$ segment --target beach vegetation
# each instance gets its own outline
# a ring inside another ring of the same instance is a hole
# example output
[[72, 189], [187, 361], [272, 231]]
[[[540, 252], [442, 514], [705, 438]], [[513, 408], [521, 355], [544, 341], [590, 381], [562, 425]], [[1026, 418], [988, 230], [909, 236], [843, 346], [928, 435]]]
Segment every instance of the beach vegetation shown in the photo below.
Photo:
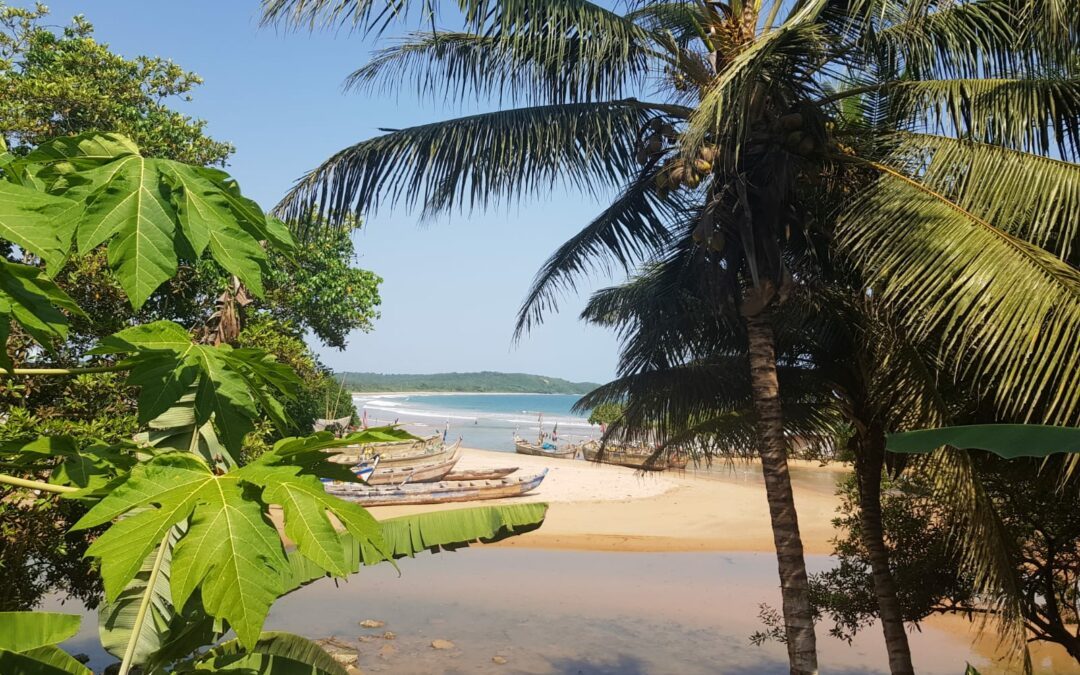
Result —
[[[321, 249], [299, 237], [293, 250], [268, 249], [261, 273], [265, 296], [259, 298], [232, 284], [232, 275], [207, 251], [197, 257], [187, 251], [179, 254], [175, 272], [136, 309], [113, 271], [107, 244], [68, 253], [48, 278], [83, 311], [68, 313], [66, 333], [51, 340], [51, 352], [43, 352], [31, 333], [16, 324], [6, 339], [5, 351], [16, 367], [80, 368], [103, 360], [89, 352], [111, 335], [133, 325], [165, 320], [180, 325], [201, 339], [231, 325], [240, 331], [231, 341], [235, 346], [260, 349], [294, 370], [299, 377], [295, 397], [283, 403], [290, 427], [283, 432], [260, 410], [237, 458], [254, 458], [286, 435], [307, 432], [315, 418], [350, 414], [351, 402], [302, 338], [305, 332], [339, 347], [350, 330], [368, 330], [377, 314], [379, 277], [351, 266], [355, 258], [348, 232], [341, 229], [321, 242]], [[142, 56], [127, 60], [95, 40], [91, 23], [81, 16], [57, 28], [43, 5], [23, 9], [0, 3], [0, 133], [10, 143], [2, 164], [13, 167], [36, 151], [48, 151], [55, 135], [117, 131], [134, 140], [145, 157], [205, 166], [224, 164], [233, 147], [206, 135], [205, 122], [176, 112], [175, 104], [190, 99], [201, 78], [164, 59]], [[0, 516], [0, 562], [10, 583], [4, 585], [0, 610], [32, 609], [47, 591], [63, 591], [92, 609], [100, 603], [102, 589], [94, 565], [83, 554], [98, 529], [75, 533], [68, 528], [84, 514], [86, 506], [71, 500], [6, 498]], [[72, 437], [79, 447], [95, 443], [120, 444], [145, 428], [138, 419], [137, 388], [126, 385], [124, 372], [93, 373], [61, 377], [0, 377], [0, 442], [44, 436]], [[43, 265], [43, 259], [10, 241], [14, 233], [0, 234], [0, 250], [7, 261]], [[328, 293], [312, 293], [312, 285], [325, 282]], [[332, 274], [346, 282], [340, 288], [326, 281]], [[4, 490], [9, 497], [24, 492]], [[301, 278], [297, 269], [312, 271]]]
[[[1067, 472], [1068, 459], [1057, 455], [1046, 462], [1030, 458], [1007, 460], [980, 452], [973, 456], [979, 483], [1011, 549], [1009, 559], [1026, 633], [1030, 640], [1056, 643], [1080, 663], [1080, 637], [1075, 629], [1080, 605], [1075, 590], [1080, 567], [1080, 526], [1075, 475]], [[934, 475], [922, 470], [886, 482], [882, 500], [883, 523], [904, 620], [913, 625], [934, 614], [953, 613], [984, 618], [987, 607], [952, 538], [956, 516], [934, 496]], [[833, 625], [830, 632], [846, 640], [873, 624], [880, 611], [874, 599], [868, 552], [862, 544], [854, 485], [850, 481], [842, 487], [843, 502], [837, 522], [836, 568], [810, 577], [815, 605]]]
[[183, 115], [170, 107], [170, 101], [189, 99], [194, 88], [203, 83], [199, 76], [164, 58], [143, 56], [127, 59], [94, 38], [94, 25], [80, 14], [59, 30], [51, 24], [47, 6], [39, 2], [32, 7], [17, 7], [5, 2], [0, 3], [0, 100], [0, 133], [6, 137], [13, 155], [25, 155], [47, 140], [92, 130], [117, 132], [128, 137], [149, 157], [166, 157], [194, 165], [223, 165], [234, 149], [229, 143], [218, 141], [206, 135], [206, 122]]
[[[264, 417], [284, 435], [292, 428], [284, 402], [294, 398], [301, 382], [295, 371], [262, 349], [231, 345], [219, 332], [194, 330], [165, 319], [128, 326], [99, 340], [77, 365], [57, 367], [49, 361], [68, 334], [72, 316], [87, 314], [51, 277], [74, 251], [86, 253], [108, 242], [107, 268], [134, 312], [175, 275], [182, 261], [208, 256], [234, 277], [233, 287], [260, 297], [268, 250], [294, 251], [292, 232], [245, 197], [228, 174], [171, 160], [146, 158], [131, 140], [117, 133], [88, 133], [48, 141], [19, 158], [1, 144], [0, 233], [15, 246], [0, 263], [0, 375], [7, 381], [127, 374], [120, 387], [134, 399], [136, 432], [113, 426], [108, 442], [86, 427], [72, 426], [82, 435], [17, 435], [0, 444], [5, 506], [50, 499], [82, 507], [70, 532], [96, 531], [85, 551], [102, 580], [104, 603], [100, 612], [104, 642], [120, 660], [120, 672], [227, 672], [242, 666], [266, 673], [272, 662], [298, 661], [316, 672], [345, 672], [316, 646], [300, 638], [262, 632], [265, 617], [275, 599], [315, 576], [348, 576], [360, 562], [378, 562], [428, 548], [458, 545], [540, 523], [544, 506], [516, 510], [500, 520], [494, 506], [482, 514], [444, 513], [434, 519], [391, 524], [387, 533], [414, 527], [417, 535], [388, 548], [383, 527], [360, 506], [327, 494], [320, 480], [358, 481], [347, 467], [330, 462], [330, 450], [351, 444], [410, 439], [409, 434], [392, 428], [370, 429], [340, 439], [327, 432], [278, 440], [267, 451], [243, 461], [244, 436]], [[89, 672], [54, 645], [76, 631], [79, 622], [49, 614], [18, 612], [0, 614], [7, 627], [0, 657], [15, 672]], [[16, 362], [6, 342], [18, 330], [33, 347]], [[4, 415], [5, 437], [12, 418], [25, 429], [35, 427], [31, 415]], [[281, 533], [269, 517], [274, 504], [285, 514]], [[309, 566], [304, 578], [292, 581], [297, 559]], [[288, 536], [296, 548], [287, 553], [282, 537]], [[217, 643], [231, 629], [237, 640]]]
[[[744, 343], [721, 378], [747, 384], [753, 410], [748, 435], [762, 462], [778, 554], [787, 644], [793, 674], [817, 671], [815, 636], [795, 506], [787, 473], [784, 396], [780, 376], [779, 314], [811, 279], [804, 270], [833, 256], [853, 267], [856, 285], [912, 343], [933, 345], [935, 364], [946, 364], [976, 388], [989, 416], [1061, 424], [1075, 420], [1080, 408], [1080, 333], [1076, 199], [1061, 197], [1077, 184], [1076, 20], [1057, 2], [848, 2], [734, 2], [646, 4], [617, 11], [589, 3], [461, 3], [463, 29], [429, 27], [384, 50], [348, 78], [347, 86], [371, 91], [412, 77], [422, 94], [450, 102], [476, 96], [498, 100], [501, 109], [384, 133], [343, 149], [300, 180], [278, 211], [299, 217], [317, 204], [330, 220], [394, 204], [421, 207], [425, 214], [487, 207], [531, 197], [555, 184], [616, 197], [542, 267], [519, 315], [519, 330], [528, 330], [558, 305], [559, 295], [584, 274], [613, 265], [629, 271], [683, 251], [709, 272], [706, 302], [720, 308]], [[266, 0], [266, 19], [293, 26], [345, 25], [381, 29], [405, 16], [409, 3]], [[1007, 580], [976, 529], [968, 562], [988, 587]], [[902, 630], [889, 635], [892, 672], [913, 672]], [[630, 350], [623, 355], [625, 369], [648, 365]], [[962, 457], [953, 463], [955, 480], [972, 475]], [[1014, 621], [1008, 633], [1016, 644], [1024, 643]], [[704, 397], [696, 403], [705, 415], [714, 401]], [[883, 433], [894, 420], [875, 418]]]
[[485, 371], [468, 373], [404, 374], [387, 374], [364, 372], [341, 372], [340, 376], [349, 390], [360, 392], [406, 392], [410, 391], [441, 392], [571, 394], [584, 394], [596, 387], [596, 383], [582, 382], [571, 382], [560, 378], [520, 373], [508, 373]]
[[609, 425], [617, 421], [623, 413], [623, 407], [620, 403], [614, 402], [607, 402], [596, 406], [590, 410], [588, 420], [589, 424], [600, 425]]

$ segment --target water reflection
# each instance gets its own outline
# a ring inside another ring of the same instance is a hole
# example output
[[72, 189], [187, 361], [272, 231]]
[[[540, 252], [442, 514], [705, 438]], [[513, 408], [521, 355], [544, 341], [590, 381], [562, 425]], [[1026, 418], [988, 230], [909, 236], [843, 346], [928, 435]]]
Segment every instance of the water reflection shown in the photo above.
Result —
[[[400, 561], [402, 576], [386, 565], [365, 570], [347, 582], [321, 581], [280, 600], [271, 613], [267, 628], [296, 632], [314, 638], [330, 637], [358, 652], [362, 672], [417, 673], [613, 674], [726, 673], [730, 675], [787, 673], [786, 654], [783, 645], [752, 646], [747, 637], [761, 626], [757, 617], [759, 603], [779, 604], [774, 557], [768, 554], [673, 553], [600, 553], [480, 547]], [[956, 675], [968, 660], [986, 673], [995, 673], [993, 664], [970, 648], [966, 636], [930, 625], [910, 636], [918, 673]], [[827, 637], [824, 626], [818, 630], [822, 672], [850, 675], [888, 672], [883, 642], [876, 627], [860, 635], [851, 646]], [[68, 648], [94, 655], [93, 668], [108, 662], [97, 650], [92, 618]], [[830, 563], [824, 556], [809, 558], [810, 571], [819, 571]], [[370, 630], [358, 624], [368, 618], [386, 623]], [[433, 640], [449, 640], [450, 648], [432, 649]]]

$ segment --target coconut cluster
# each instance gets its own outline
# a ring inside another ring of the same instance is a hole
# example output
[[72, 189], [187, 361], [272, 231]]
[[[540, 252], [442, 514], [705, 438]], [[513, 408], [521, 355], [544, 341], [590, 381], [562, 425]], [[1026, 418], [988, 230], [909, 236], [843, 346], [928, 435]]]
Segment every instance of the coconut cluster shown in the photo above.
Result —
[[636, 159], [639, 164], [643, 166], [661, 156], [677, 139], [677, 134], [674, 126], [657, 117], [650, 120], [640, 133], [641, 139], [638, 144]]
[[664, 199], [670, 191], [683, 186], [693, 189], [697, 187], [704, 178], [712, 172], [714, 163], [718, 154], [717, 146], [705, 145], [700, 148], [696, 157], [689, 159], [682, 157], [675, 157], [668, 161], [656, 175], [655, 184], [659, 195]]

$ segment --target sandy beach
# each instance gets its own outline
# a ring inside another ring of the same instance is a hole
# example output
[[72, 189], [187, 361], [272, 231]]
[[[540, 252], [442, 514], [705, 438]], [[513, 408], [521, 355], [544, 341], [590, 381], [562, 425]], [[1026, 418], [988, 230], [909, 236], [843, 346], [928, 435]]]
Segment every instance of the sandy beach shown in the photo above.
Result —
[[[512, 500], [441, 505], [374, 507], [371, 511], [378, 518], [442, 509], [461, 508], [484, 503], [546, 502], [551, 506], [544, 524], [539, 530], [503, 541], [499, 546], [606, 551], [665, 552], [721, 551], [766, 552], [774, 549], [759, 464], [743, 461], [706, 468], [645, 474], [630, 468], [572, 460], [562, 460], [466, 448], [458, 469], [519, 466], [519, 473], [533, 473], [546, 468], [550, 471], [541, 486], [532, 493]], [[813, 462], [793, 461], [791, 469], [804, 544], [808, 553], [831, 553], [830, 539], [835, 536], [831, 523], [838, 502], [833, 486], [850, 469], [840, 464], [821, 466]]]

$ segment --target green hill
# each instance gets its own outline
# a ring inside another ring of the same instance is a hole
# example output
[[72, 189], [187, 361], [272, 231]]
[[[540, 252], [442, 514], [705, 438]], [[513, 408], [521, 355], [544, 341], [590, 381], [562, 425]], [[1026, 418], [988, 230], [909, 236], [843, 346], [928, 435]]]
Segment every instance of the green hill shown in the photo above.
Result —
[[596, 388], [597, 384], [585, 382], [572, 382], [558, 378], [519, 373], [506, 373], [485, 371], [470, 373], [409, 374], [385, 374], [362, 372], [344, 372], [337, 375], [344, 378], [347, 389], [360, 392], [403, 391], [489, 392], [571, 394], [584, 394]]

